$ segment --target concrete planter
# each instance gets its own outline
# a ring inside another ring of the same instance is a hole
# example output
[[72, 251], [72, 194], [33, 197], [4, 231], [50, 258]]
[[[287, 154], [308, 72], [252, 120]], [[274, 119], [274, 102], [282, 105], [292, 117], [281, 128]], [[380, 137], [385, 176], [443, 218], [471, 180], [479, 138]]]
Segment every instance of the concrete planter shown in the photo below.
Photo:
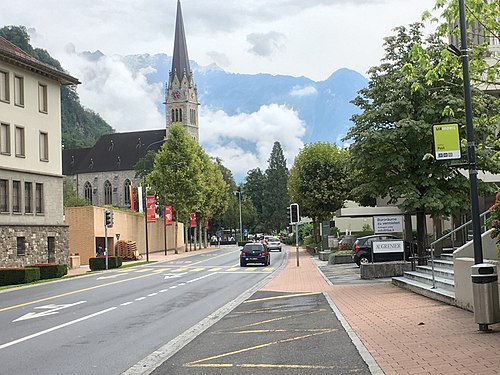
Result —
[[341, 254], [337, 255], [335, 254], [334, 256], [330, 257], [329, 262], [329, 264], [342, 264], [351, 263], [353, 262], [351, 254]]
[[330, 260], [329, 259], [330, 253], [332, 252], [328, 251], [320, 251], [319, 254], [319, 260], [326, 261]]

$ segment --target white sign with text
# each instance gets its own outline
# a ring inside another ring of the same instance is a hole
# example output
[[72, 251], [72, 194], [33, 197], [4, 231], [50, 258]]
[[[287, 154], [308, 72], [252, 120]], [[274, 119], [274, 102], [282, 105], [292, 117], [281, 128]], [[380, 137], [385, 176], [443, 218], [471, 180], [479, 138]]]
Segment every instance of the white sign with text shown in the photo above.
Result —
[[374, 232], [377, 233], [403, 233], [403, 216], [400, 215], [396, 216], [373, 216]]
[[373, 251], [374, 254], [385, 253], [395, 253], [404, 252], [404, 241], [400, 240], [390, 240], [388, 241], [376, 241], [372, 243], [372, 247]]

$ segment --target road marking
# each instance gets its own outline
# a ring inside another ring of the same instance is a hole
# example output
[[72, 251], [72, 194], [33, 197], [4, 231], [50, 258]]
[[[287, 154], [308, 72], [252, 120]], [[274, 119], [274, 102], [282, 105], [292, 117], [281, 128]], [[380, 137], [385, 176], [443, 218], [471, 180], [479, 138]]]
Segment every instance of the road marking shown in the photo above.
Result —
[[107, 309], [106, 309], [77, 319], [57, 326], [39, 332], [4, 344], [0, 345], [0, 350], [1, 350], [14, 345], [31, 339], [51, 332], [80, 322], [89, 319], [106, 313], [116, 309], [118, 307], [112, 307]]
[[246, 268], [245, 272], [249, 272], [254, 271], [258, 268], [252, 267], [248, 268]]
[[176, 286], [173, 286], [169, 287], [169, 289], [174, 289], [178, 287]]
[[147, 295], [149, 296], [148, 297], [156, 296], [158, 293], [151, 293]]
[[178, 286], [183, 286], [187, 284], [185, 283], [182, 283], [178, 284]]
[[207, 277], [209, 277], [214, 275], [217, 273], [209, 273], [211, 274], [207, 274], [203, 276], [199, 277], [198, 278], [187, 281], [186, 283], [190, 283], [198, 281]]
[[159, 293], [163, 293], [169, 290], [167, 289], [163, 289], [159, 291]]
[[138, 297], [140, 298], [136, 298], [135, 301], [141, 301], [147, 298], [148, 297]]
[[89, 287], [69, 292], [45, 298], [24, 303], [3, 308], [0, 308], [0, 312], [6, 311], [26, 306], [43, 302], [51, 300], [58, 298], [67, 296], [92, 290], [126, 282], [136, 280], [147, 277], [151, 276], [155, 276], [155, 274], [149, 274], [147, 275], [143, 275], [123, 280], [120, 280], [104, 284], [96, 285], [98, 286]]
[[190, 272], [199, 272], [204, 270], [206, 268], [197, 268], [190, 270]]
[[97, 278], [97, 280], [111, 279], [126, 275], [125, 273], [119, 273], [121, 274], [116, 274], [108, 276], [102, 276]]
[[238, 268], [232, 267], [234, 268], [230, 268], [225, 271], [227, 272], [233, 272], [239, 269], [240, 268]]
[[219, 271], [223, 268], [217, 267], [216, 268], [212, 268], [207, 271], [209, 272], [214, 272]]
[[126, 302], [119, 305], [124, 306], [125, 306], [133, 304], [135, 302], [130, 301], [132, 302]]
[[170, 268], [161, 268], [157, 270], [152, 271], [155, 273], [160, 273], [170, 270]]
[[[293, 337], [272, 342], [262, 344], [230, 352], [217, 355], [199, 360], [188, 363], [183, 366], [185, 367], [205, 367], [205, 364], [201, 363], [230, 356], [250, 351], [284, 343], [301, 340], [311, 337], [321, 335], [335, 331], [335, 329], [325, 329], [324, 331], [318, 332], [313, 333], [301, 336]], [[210, 364], [210, 366], [217, 366], [220, 364]], [[227, 364], [222, 364], [223, 366], [227, 366]]]
[[274, 269], [270, 267], [267, 267], [262, 270], [267, 271], [271, 271]]
[[164, 279], [178, 278], [188, 273], [186, 272], [182, 273], [176, 274], [166, 274], [164, 275]]
[[179, 268], [171, 271], [177, 273], [179, 272], [182, 272], [188, 270], [186, 267], [183, 267]]
[[144, 268], [146, 269], [142, 269], [134, 270], [135, 273], [144, 273], [152, 271], [154, 271], [154, 269], [150, 268]]
[[308, 293], [304, 293], [294, 294], [279, 296], [262, 298], [258, 299], [250, 300], [245, 301], [244, 303], [250, 303], [264, 301], [276, 299], [280, 299], [287, 298], [305, 296], [321, 294], [321, 292], [310, 292]]
[[42, 317], [50, 315], [57, 314], [60, 310], [74, 306], [84, 303], [86, 303], [86, 301], [80, 301], [72, 304], [68, 304], [56, 305], [54, 304], [50, 305], [35, 307], [35, 309], [46, 309], [46, 311], [42, 311], [38, 313], [33, 312], [29, 313], [28, 313], [17, 319], [12, 322], [14, 322], [26, 320], [34, 318]]

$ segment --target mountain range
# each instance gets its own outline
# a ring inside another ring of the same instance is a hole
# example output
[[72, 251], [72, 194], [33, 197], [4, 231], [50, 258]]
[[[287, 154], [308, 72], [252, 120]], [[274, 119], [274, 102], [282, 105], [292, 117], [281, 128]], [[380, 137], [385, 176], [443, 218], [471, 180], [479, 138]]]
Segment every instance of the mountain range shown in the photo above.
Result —
[[[353, 114], [358, 113], [359, 109], [349, 102], [356, 97], [358, 91], [368, 85], [368, 79], [356, 71], [344, 68], [337, 70], [326, 80], [317, 82], [305, 77], [296, 77], [284, 75], [256, 74], [239, 74], [226, 72], [214, 64], [206, 67], [199, 66], [195, 61], [190, 61], [198, 91], [199, 103], [212, 110], [221, 110], [231, 116], [241, 113], [252, 113], [258, 111], [261, 106], [274, 104], [283, 105], [294, 110], [305, 124], [306, 131], [302, 141], [306, 143], [319, 141], [326, 142], [338, 142], [344, 136], [351, 125], [350, 119]], [[123, 61], [133, 73], [144, 72], [149, 84], [160, 84], [163, 89], [171, 66], [171, 57], [165, 54], [124, 55]], [[100, 52], [88, 53], [87, 58], [100, 58]], [[158, 103], [160, 113], [164, 112], [163, 104]]]

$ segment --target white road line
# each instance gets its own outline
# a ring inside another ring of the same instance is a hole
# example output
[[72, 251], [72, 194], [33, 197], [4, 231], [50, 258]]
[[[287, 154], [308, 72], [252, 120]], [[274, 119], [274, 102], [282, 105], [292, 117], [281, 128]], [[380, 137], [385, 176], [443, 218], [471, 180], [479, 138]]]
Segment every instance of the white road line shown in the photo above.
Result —
[[136, 298], [135, 301], [141, 301], [147, 298], [148, 297], [138, 297], [140, 298]]
[[118, 307], [113, 307], [83, 317], [63, 324], [47, 329], [31, 335], [26, 336], [22, 338], [0, 345], [0, 350], [1, 350], [14, 345], [28, 340], [48, 333], [80, 322], [106, 313], [112, 311]]
[[120, 304], [121, 306], [125, 306], [135, 303], [133, 302], [128, 302]]
[[212, 273], [210, 273], [200, 277], [187, 281], [186, 282], [186, 283], [190, 283], [198, 281], [207, 277], [213, 276], [214, 275], [218, 273], [216, 272]]
[[176, 286], [173, 286], [169, 287], [169, 289], [174, 289], [178, 287]]
[[156, 296], [158, 293], [150, 293], [152, 294], [148, 294], [148, 297]]
[[168, 291], [168, 289], [163, 289], [159, 291], [159, 293], [163, 293]]
[[178, 284], [178, 286], [183, 286], [187, 284], [185, 283], [182, 283]]

